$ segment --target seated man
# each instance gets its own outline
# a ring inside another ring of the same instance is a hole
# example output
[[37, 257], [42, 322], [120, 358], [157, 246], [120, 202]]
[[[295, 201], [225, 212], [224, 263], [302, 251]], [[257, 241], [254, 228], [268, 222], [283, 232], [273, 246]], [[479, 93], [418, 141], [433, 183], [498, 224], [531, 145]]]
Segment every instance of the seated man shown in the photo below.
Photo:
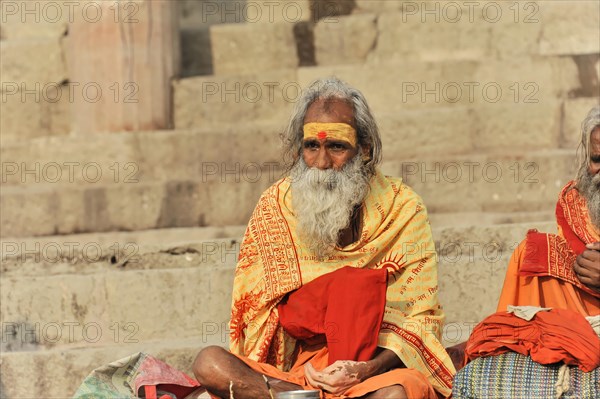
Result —
[[594, 316], [600, 313], [600, 105], [591, 110], [582, 124], [582, 134], [580, 147], [582, 154], [577, 179], [568, 183], [561, 192], [556, 209], [558, 228], [558, 235], [546, 234], [530, 231], [525, 239], [513, 253], [506, 276], [497, 311], [506, 311], [508, 305], [546, 307], [573, 310], [585, 316]]
[[466, 344], [464, 362], [471, 362], [457, 372], [453, 387], [453, 398], [489, 397], [560, 397], [568, 392], [568, 398], [591, 397], [597, 388], [600, 359], [598, 350], [600, 342], [593, 328], [600, 310], [600, 107], [595, 107], [589, 113], [582, 125], [581, 143], [582, 157], [576, 181], [569, 182], [561, 192], [556, 209], [558, 235], [540, 233], [534, 230], [529, 231], [526, 238], [514, 252], [510, 262], [496, 313], [486, 318], [475, 328]]
[[304, 389], [320, 389], [326, 397], [397, 398], [433, 398], [450, 396], [454, 366], [440, 343], [443, 315], [438, 299], [436, 256], [425, 206], [417, 195], [399, 179], [384, 176], [377, 168], [381, 155], [381, 143], [377, 126], [364, 97], [360, 92], [333, 78], [313, 83], [298, 102], [283, 138], [290, 164], [288, 176], [276, 182], [262, 195], [252, 216], [243, 241], [235, 274], [230, 332], [230, 353], [219, 347], [209, 347], [200, 351], [193, 366], [198, 381], [213, 395], [228, 399], [231, 390], [236, 399], [269, 397], [264, 375], [274, 392]]

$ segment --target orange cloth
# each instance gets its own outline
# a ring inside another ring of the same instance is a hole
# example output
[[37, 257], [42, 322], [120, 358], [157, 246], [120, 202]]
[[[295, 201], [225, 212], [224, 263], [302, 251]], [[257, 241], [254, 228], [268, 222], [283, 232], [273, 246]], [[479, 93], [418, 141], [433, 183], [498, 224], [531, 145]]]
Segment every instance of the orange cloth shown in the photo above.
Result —
[[[395, 369], [368, 379], [345, 392], [342, 398], [357, 398], [387, 386], [396, 385], [402, 385], [409, 399], [439, 399], [433, 387], [422, 373], [414, 369], [402, 369]], [[284, 372], [269, 364], [261, 363], [243, 357], [239, 358], [257, 372], [282, 380], [299, 385], [308, 390], [315, 389], [305, 380], [304, 365], [309, 362], [319, 371], [328, 365], [328, 349], [321, 344], [310, 346], [301, 343], [297, 359], [292, 368], [289, 372]], [[321, 396], [327, 399], [341, 398], [325, 392]]]
[[600, 314], [600, 294], [583, 285], [574, 274], [572, 267], [576, 258], [583, 250], [586, 244], [600, 240], [598, 233], [590, 221], [585, 200], [574, 187], [575, 182], [569, 182], [561, 192], [556, 210], [559, 235], [547, 234], [530, 231], [525, 239], [514, 252], [511, 258], [498, 305], [497, 311], [506, 311], [508, 305], [549, 307], [560, 309], [569, 309], [586, 316], [594, 316]]
[[600, 366], [600, 339], [596, 334], [587, 320], [580, 314], [574, 311], [563, 309], [553, 309], [536, 313], [532, 320], [528, 321], [508, 312], [498, 312], [488, 317], [475, 328], [467, 343], [465, 354], [470, 361], [478, 357], [493, 356], [512, 351], [528, 356], [534, 361], [541, 364], [550, 364], [563, 361], [566, 365], [577, 366], [584, 372], [589, 372]]
[[325, 337], [329, 354], [328, 365], [340, 360], [365, 361], [372, 359], [377, 350], [378, 337], [386, 301], [387, 272], [383, 269], [360, 269], [347, 266], [332, 272], [321, 276], [286, 296], [277, 307], [281, 324], [286, 332], [296, 339], [309, 342], [323, 342]]
[[[388, 177], [378, 171], [370, 182], [370, 190], [361, 208], [362, 228], [359, 240], [342, 248], [338, 247], [326, 260], [318, 260], [296, 232], [297, 220], [293, 211], [290, 178], [285, 178], [277, 182], [263, 193], [253, 213], [244, 237], [235, 274], [230, 327], [230, 348], [232, 353], [256, 362], [269, 364], [281, 372], [290, 372], [298, 366], [297, 355], [300, 343], [284, 330], [279, 320], [278, 305], [287, 294], [324, 275], [347, 266], [368, 269], [385, 269], [388, 274], [385, 306], [376, 346], [393, 351], [409, 369], [418, 370], [435, 390], [445, 397], [451, 394], [452, 379], [455, 372], [451, 359], [440, 342], [444, 316], [438, 298], [437, 259], [426, 210], [420, 198], [399, 179]], [[393, 378], [379, 376], [374, 379], [380, 388], [399, 383]], [[319, 370], [328, 365], [325, 361], [314, 366]], [[392, 372], [404, 375], [406, 370]], [[364, 383], [373, 384], [370, 379]]]

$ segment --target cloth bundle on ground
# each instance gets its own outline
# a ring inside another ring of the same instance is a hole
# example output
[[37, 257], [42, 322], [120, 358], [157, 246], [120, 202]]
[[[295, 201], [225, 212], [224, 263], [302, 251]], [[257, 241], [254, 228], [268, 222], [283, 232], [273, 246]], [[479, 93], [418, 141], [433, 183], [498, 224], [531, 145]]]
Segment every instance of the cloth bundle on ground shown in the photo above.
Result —
[[550, 364], [558, 362], [563, 362], [568, 365], [577, 366], [583, 371], [588, 372], [600, 366], [600, 340], [588, 321], [579, 313], [564, 309], [554, 309], [537, 312], [529, 322], [514, 314], [505, 312], [498, 312], [488, 317], [476, 326], [467, 343], [465, 355], [471, 360], [479, 357], [492, 356], [512, 351], [531, 356], [532, 360], [541, 364]]
[[454, 380], [452, 395], [454, 399], [496, 398], [501, 399], [548, 399], [560, 397], [562, 399], [600, 399], [600, 367], [590, 372], [584, 372], [576, 367], [568, 367], [568, 376], [563, 384], [564, 388], [560, 390], [556, 383], [560, 381], [561, 364], [543, 365], [533, 361], [530, 357], [513, 352], [509, 352], [495, 356], [483, 357], [475, 359], [457, 373]]
[[148, 399], [181, 399], [194, 397], [204, 391], [195, 379], [159, 360], [145, 353], [139, 352], [96, 369], [89, 374], [78, 389], [73, 398], [78, 399], [128, 399], [141, 397]]

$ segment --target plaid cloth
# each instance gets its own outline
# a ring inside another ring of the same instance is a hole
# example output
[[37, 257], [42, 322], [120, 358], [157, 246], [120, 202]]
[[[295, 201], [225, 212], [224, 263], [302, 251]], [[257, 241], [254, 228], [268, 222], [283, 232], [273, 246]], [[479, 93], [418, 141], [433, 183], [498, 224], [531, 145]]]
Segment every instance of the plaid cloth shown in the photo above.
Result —
[[[509, 352], [497, 356], [483, 357], [473, 360], [456, 374], [453, 384], [453, 399], [554, 399], [556, 394], [555, 386], [562, 363], [545, 366], [532, 361], [530, 357], [513, 352]], [[582, 371], [576, 367], [569, 367], [569, 389], [562, 395], [560, 399], [600, 399], [600, 367], [588, 373]]]

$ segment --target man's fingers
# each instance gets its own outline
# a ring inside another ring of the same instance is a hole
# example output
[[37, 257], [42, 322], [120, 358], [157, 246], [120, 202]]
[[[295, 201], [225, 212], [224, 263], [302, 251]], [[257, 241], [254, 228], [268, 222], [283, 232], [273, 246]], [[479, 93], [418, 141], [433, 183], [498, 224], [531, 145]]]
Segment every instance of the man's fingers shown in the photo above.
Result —
[[326, 391], [331, 391], [331, 387], [325, 380], [323, 373], [319, 372], [314, 368], [310, 362], [305, 365], [305, 375], [309, 383], [313, 386]]
[[586, 248], [593, 250], [600, 251], [600, 242], [593, 242], [595, 243], [590, 243], [586, 245]]
[[[593, 251], [584, 251], [584, 253], [577, 257], [576, 265], [579, 267], [580, 272], [584, 273], [583, 271], [584, 269], [589, 272], [593, 275], [600, 275], [600, 253]], [[576, 267], [574, 271], [577, 271]]]
[[595, 274], [591, 266], [589, 261], [580, 255], [574, 265], [573, 269], [576, 275], [581, 279], [582, 277], [593, 278]]
[[315, 375], [316, 371], [313, 366], [309, 363], [308, 362], [305, 366], [305, 376], [310, 385], [314, 387], [322, 388], [319, 384], [319, 382], [315, 379]]
[[580, 275], [578, 275], [579, 280], [585, 285], [589, 287], [600, 288], [600, 284], [597, 279], [594, 279], [586, 276]]
[[592, 262], [598, 268], [600, 268], [600, 252], [595, 250], [589, 250], [589, 249], [584, 251], [581, 255], [584, 258]]

